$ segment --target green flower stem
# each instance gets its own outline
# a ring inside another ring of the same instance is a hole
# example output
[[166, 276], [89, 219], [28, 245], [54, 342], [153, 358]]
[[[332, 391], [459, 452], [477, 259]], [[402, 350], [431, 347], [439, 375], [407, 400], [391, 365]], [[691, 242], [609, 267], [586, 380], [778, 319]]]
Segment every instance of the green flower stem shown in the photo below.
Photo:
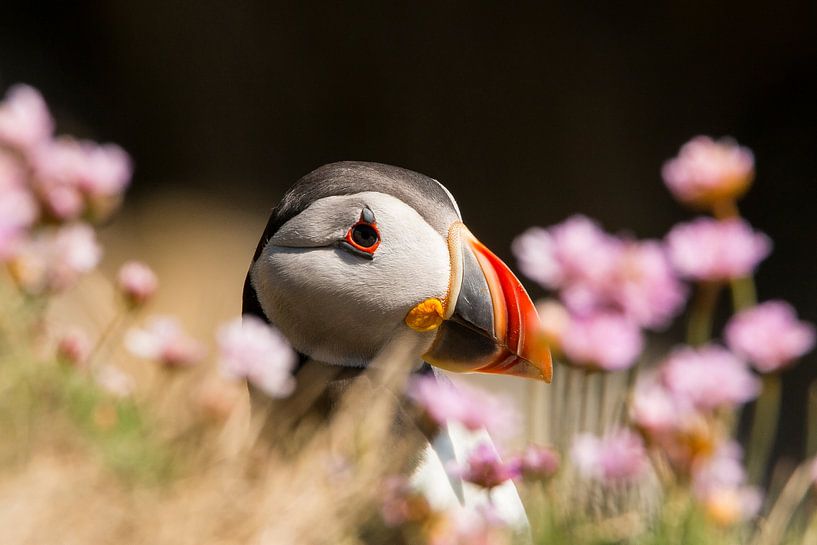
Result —
[[763, 376], [762, 390], [754, 408], [747, 460], [747, 470], [751, 482], [757, 484], [761, 482], [776, 436], [781, 397], [781, 384], [780, 377], [776, 374], [768, 374]]
[[757, 305], [757, 299], [754, 279], [750, 276], [731, 280], [730, 285], [734, 312], [738, 312]]
[[694, 346], [702, 345], [708, 341], [711, 336], [714, 313], [717, 305], [718, 297], [721, 288], [721, 284], [717, 282], [701, 282], [698, 285], [695, 297], [689, 318], [687, 333], [687, 339], [688, 343]]
[[786, 538], [788, 528], [796, 511], [805, 498], [812, 486], [811, 474], [811, 461], [807, 460], [796, 469], [787, 482], [765, 521], [761, 526], [751, 545], [780, 545]]
[[808, 392], [807, 404], [806, 439], [806, 456], [811, 457], [817, 455], [817, 381], [813, 381], [810, 386]]

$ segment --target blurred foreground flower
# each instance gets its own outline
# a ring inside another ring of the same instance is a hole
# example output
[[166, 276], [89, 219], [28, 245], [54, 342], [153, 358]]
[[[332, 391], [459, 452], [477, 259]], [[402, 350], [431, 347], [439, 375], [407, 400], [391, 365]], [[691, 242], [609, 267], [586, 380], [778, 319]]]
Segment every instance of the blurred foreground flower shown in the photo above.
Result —
[[759, 371], [763, 373], [775, 372], [787, 366], [812, 349], [815, 343], [815, 330], [813, 325], [798, 320], [795, 310], [784, 301], [769, 301], [735, 315], [726, 326], [725, 335], [729, 347], [737, 354], [749, 361]]
[[633, 365], [643, 349], [643, 338], [639, 327], [623, 315], [599, 312], [585, 317], [572, 317], [561, 339], [561, 348], [571, 361], [581, 366], [596, 370], [613, 371], [625, 369]]
[[131, 329], [125, 337], [125, 344], [132, 353], [140, 357], [156, 361], [170, 368], [187, 367], [199, 363], [206, 354], [205, 348], [201, 343], [190, 337], [184, 332], [177, 319], [169, 316], [155, 316], [150, 320], [145, 328]]
[[54, 124], [45, 102], [37, 90], [27, 85], [15, 85], [8, 90], [4, 100], [0, 105], [0, 145], [5, 145], [24, 155], [29, 153], [50, 138], [54, 129]]
[[726, 442], [716, 451], [713, 456], [703, 461], [694, 469], [693, 480], [693, 490], [697, 498], [703, 503], [706, 513], [719, 525], [728, 526], [755, 516], [762, 505], [762, 494], [756, 487], [745, 486], [746, 475], [741, 462], [742, 451], [739, 445], [733, 442]]
[[484, 488], [491, 489], [503, 483], [520, 475], [520, 465], [515, 459], [506, 463], [501, 460], [493, 445], [484, 442], [478, 444], [469, 454], [464, 467], [453, 467], [447, 468], [451, 473], [460, 477], [464, 480]]
[[158, 287], [158, 279], [154, 272], [144, 263], [137, 261], [128, 261], [120, 269], [117, 276], [117, 281], [118, 287], [129, 306], [133, 308], [141, 306], [147, 302], [155, 293]]
[[641, 437], [628, 429], [621, 429], [601, 437], [590, 434], [579, 434], [575, 436], [571, 450], [571, 458], [581, 476], [598, 480], [605, 484], [614, 484], [633, 481], [643, 476], [648, 467], [647, 455]]
[[62, 291], [73, 286], [81, 275], [95, 269], [101, 258], [102, 250], [97, 242], [94, 230], [88, 224], [78, 223], [56, 228], [52, 228], [39, 231], [34, 237], [26, 241], [20, 246], [9, 264], [10, 271], [15, 280], [22, 289], [31, 294]]
[[689, 400], [695, 407], [706, 409], [729, 407], [744, 403], [756, 397], [760, 389], [760, 382], [749, 370], [746, 364], [724, 348], [714, 345], [709, 345], [699, 348], [684, 347], [674, 350], [662, 367], [662, 380], [669, 390], [683, 399]]
[[750, 150], [739, 146], [731, 139], [714, 140], [706, 136], [697, 136], [682, 146], [678, 156], [666, 162], [662, 169], [662, 175], [667, 186], [679, 201], [701, 207], [708, 207], [724, 201], [733, 201], [744, 194], [752, 181], [754, 174], [754, 157]]
[[296, 355], [283, 336], [266, 323], [253, 316], [236, 318], [222, 326], [217, 333], [217, 340], [220, 352], [220, 363], [222, 371], [226, 376], [234, 378], [245, 378], [256, 387], [272, 397], [285, 397], [291, 393], [295, 385], [291, 372], [296, 362]]
[[547, 480], [554, 476], [559, 469], [560, 463], [558, 452], [551, 448], [531, 444], [526, 447], [522, 454], [518, 456], [516, 462], [522, 477], [528, 480]]
[[60, 138], [39, 147], [33, 157], [34, 187], [50, 214], [58, 220], [63, 221], [75, 219], [87, 213], [93, 219], [105, 219], [120, 203], [121, 195], [130, 182], [132, 169], [129, 156], [120, 148], [112, 144], [99, 145], [88, 141], [79, 141], [69, 138]]
[[483, 391], [462, 385], [455, 385], [445, 379], [439, 379], [433, 376], [423, 376], [414, 379], [409, 385], [408, 395], [424, 412], [427, 417], [438, 426], [443, 426], [449, 421], [455, 421], [472, 431], [484, 428], [493, 434], [508, 436], [514, 432], [517, 426], [517, 414], [511, 405], [506, 401], [490, 395]]
[[57, 355], [58, 359], [67, 364], [76, 367], [84, 367], [91, 352], [91, 343], [86, 334], [82, 330], [74, 329], [60, 336], [57, 346]]
[[123, 398], [131, 396], [135, 388], [135, 383], [131, 376], [127, 374], [118, 368], [110, 365], [104, 365], [94, 372], [94, 377], [97, 384], [114, 397]]
[[692, 222], [676, 225], [666, 237], [671, 263], [682, 276], [698, 281], [724, 281], [750, 275], [756, 267], [771, 251], [771, 241], [765, 234], [754, 231], [745, 220], [733, 219], [720, 221], [710, 218], [699, 217]]
[[617, 238], [604, 232], [599, 225], [583, 216], [574, 216], [549, 229], [533, 228], [520, 235], [514, 242], [513, 248], [523, 273], [542, 284], [545, 288], [557, 291], [571, 313], [581, 316], [599, 312], [612, 312], [620, 314], [641, 327], [662, 328], [679, 312], [685, 300], [685, 290], [670, 266], [661, 243], [654, 241], [635, 241]]

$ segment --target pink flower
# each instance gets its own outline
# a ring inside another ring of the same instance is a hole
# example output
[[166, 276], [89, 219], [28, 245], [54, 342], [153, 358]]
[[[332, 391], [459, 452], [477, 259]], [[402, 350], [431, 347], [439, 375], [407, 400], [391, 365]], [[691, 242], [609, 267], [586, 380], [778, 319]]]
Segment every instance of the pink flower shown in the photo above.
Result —
[[137, 307], [142, 305], [148, 301], [155, 293], [158, 287], [158, 279], [155, 274], [146, 264], [136, 261], [128, 261], [120, 268], [117, 279], [119, 289], [131, 307]]
[[409, 384], [408, 395], [436, 425], [444, 426], [448, 421], [458, 422], [468, 429], [474, 431], [484, 428], [492, 433], [505, 436], [511, 435], [517, 426], [517, 416], [512, 406], [506, 401], [490, 395], [482, 391], [462, 385], [455, 386], [444, 378], [437, 378], [433, 376], [423, 376], [415, 379]]
[[697, 408], [708, 410], [723, 407], [728, 407], [744, 403], [756, 397], [759, 391], [759, 381], [749, 370], [745, 364], [731, 353], [718, 345], [708, 345], [697, 349], [688, 347], [676, 349], [664, 364], [662, 370], [662, 379], [669, 391], [693, 404]]
[[10, 264], [10, 269], [14, 278], [23, 289], [30, 293], [56, 292], [64, 290], [74, 285], [81, 275], [95, 269], [101, 258], [102, 251], [97, 242], [94, 230], [86, 224], [78, 223], [68, 225], [55, 229], [41, 231], [33, 238], [24, 242], [16, 251]]
[[686, 294], [685, 288], [675, 275], [661, 244], [655, 241], [648, 240], [640, 242], [628, 242], [623, 245], [612, 276], [607, 287], [610, 297], [626, 315], [645, 328], [663, 328], [681, 310], [685, 302]]
[[746, 474], [741, 462], [743, 454], [740, 445], [735, 442], [731, 441], [720, 445], [713, 455], [703, 460], [693, 468], [693, 487], [698, 496], [703, 496], [710, 490], [727, 487], [735, 487], [745, 482]]
[[762, 495], [758, 489], [744, 485], [746, 475], [741, 462], [742, 454], [741, 447], [736, 443], [730, 442], [721, 445], [712, 456], [698, 463], [693, 469], [693, 490], [695, 495], [704, 506], [707, 514], [717, 523], [723, 526], [728, 526], [742, 520], [746, 520], [756, 515], [762, 505]]
[[465, 467], [456, 467], [450, 468], [451, 472], [466, 481], [488, 489], [493, 488], [520, 475], [520, 468], [517, 462], [506, 463], [502, 462], [492, 445], [488, 443], [479, 443], [469, 455]]
[[601, 312], [582, 317], [572, 317], [562, 339], [562, 349], [571, 362], [594, 369], [612, 371], [625, 369], [633, 365], [643, 349], [643, 338], [637, 325], [625, 317], [618, 314]]
[[[583, 216], [577, 215], [569, 218], [562, 223], [546, 230], [541, 228], [531, 228], [515, 239], [513, 243], [513, 251], [518, 260], [520, 269], [525, 275], [550, 289], [564, 289], [578, 291], [582, 285], [594, 286], [608, 276], [615, 264], [617, 253], [617, 241], [601, 229], [598, 224]], [[573, 293], [573, 299], [581, 299], [580, 293]]]
[[663, 327], [681, 308], [685, 299], [685, 291], [669, 264], [661, 245], [654, 241], [637, 242], [617, 238], [604, 232], [597, 224], [582, 216], [573, 216], [563, 223], [547, 229], [535, 228], [528, 230], [514, 241], [514, 251], [525, 274], [550, 289], [558, 290], [567, 307], [573, 312], [580, 315], [602, 311], [610, 311], [623, 314], [641, 326], [653, 328]]
[[140, 357], [156, 361], [170, 368], [188, 367], [200, 362], [204, 357], [206, 352], [202, 344], [186, 334], [179, 323], [175, 318], [167, 316], [155, 316], [150, 320], [145, 328], [131, 329], [125, 337], [125, 344], [132, 353]]
[[575, 436], [571, 452], [571, 458], [581, 476], [598, 480], [606, 484], [611, 484], [636, 480], [644, 474], [648, 466], [646, 451], [641, 437], [629, 430], [623, 429], [601, 437], [588, 434], [580, 434]]
[[259, 319], [251, 316], [238, 317], [222, 326], [217, 333], [217, 340], [220, 351], [220, 363], [223, 374], [233, 378], [245, 378], [261, 390], [272, 397], [285, 397], [293, 391], [295, 384], [291, 372], [296, 362], [296, 356], [284, 337], [276, 330]]
[[694, 410], [690, 402], [685, 399], [675, 395], [653, 377], [639, 380], [634, 390], [630, 407], [630, 413], [633, 423], [649, 434], [653, 436], [675, 431], [683, 420]]
[[771, 241], [763, 234], [752, 230], [749, 224], [742, 220], [736, 219], [720, 221], [714, 219], [701, 217], [689, 223], [676, 225], [666, 237], [670, 260], [678, 272], [685, 277], [702, 281], [722, 281], [751, 275], [756, 266], [771, 252]]
[[523, 478], [533, 480], [545, 480], [551, 478], [559, 469], [560, 462], [558, 453], [551, 448], [533, 445], [528, 445], [521, 455], [517, 458], [516, 463]]
[[85, 365], [91, 352], [91, 344], [89, 338], [82, 330], [74, 329], [59, 338], [57, 346], [57, 358], [74, 367], [81, 367]]
[[732, 351], [751, 362], [758, 371], [765, 373], [777, 371], [788, 365], [812, 349], [815, 343], [815, 328], [810, 324], [799, 321], [793, 308], [783, 301], [770, 301], [741, 312], [732, 317], [725, 329], [726, 341]]
[[39, 92], [33, 88], [25, 85], [15, 85], [9, 89], [4, 100], [0, 105], [0, 143], [13, 148], [23, 153], [27, 153], [48, 140], [53, 132], [54, 124], [45, 102]]
[[132, 378], [118, 368], [110, 365], [106, 365], [101, 367], [95, 372], [94, 377], [97, 384], [104, 390], [115, 397], [122, 398], [129, 397], [133, 392], [135, 388], [135, 384]]
[[61, 138], [39, 148], [33, 158], [35, 174], [35, 185], [42, 199], [53, 216], [61, 220], [74, 219], [87, 210], [96, 217], [104, 217], [119, 203], [122, 193], [129, 183], [132, 169], [130, 159], [122, 149], [112, 144], [100, 145], [87, 141], [78, 141], [71, 138]]
[[754, 175], [754, 158], [750, 150], [739, 146], [732, 139], [723, 139], [717, 142], [706, 136], [697, 136], [685, 144], [677, 157], [666, 162], [662, 169], [662, 175], [667, 186], [679, 201], [699, 205], [706, 205], [728, 199], [734, 199], [742, 195], [747, 189]]

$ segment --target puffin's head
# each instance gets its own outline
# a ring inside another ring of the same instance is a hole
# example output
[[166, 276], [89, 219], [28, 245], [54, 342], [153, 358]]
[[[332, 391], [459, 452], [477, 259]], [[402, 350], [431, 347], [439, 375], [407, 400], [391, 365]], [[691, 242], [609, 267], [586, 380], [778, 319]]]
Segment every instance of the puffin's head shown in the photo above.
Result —
[[456, 201], [439, 182], [415, 172], [376, 163], [342, 162], [319, 167], [289, 189], [273, 212], [257, 249], [245, 283], [244, 312], [258, 315], [276, 325], [298, 351], [314, 359], [335, 365], [361, 366], [372, 360], [391, 339], [407, 334], [416, 336], [422, 349], [418, 356], [435, 366], [454, 371], [499, 373], [551, 380], [552, 369], [549, 351], [538, 334], [538, 317], [529, 296], [509, 268], [474, 237], [463, 224]]

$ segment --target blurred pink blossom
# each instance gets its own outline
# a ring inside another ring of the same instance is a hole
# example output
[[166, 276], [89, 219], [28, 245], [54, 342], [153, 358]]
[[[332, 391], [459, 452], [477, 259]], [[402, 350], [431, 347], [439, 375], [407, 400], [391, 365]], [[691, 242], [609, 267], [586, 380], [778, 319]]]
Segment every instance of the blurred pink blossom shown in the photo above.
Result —
[[85, 332], [79, 329], [73, 329], [59, 337], [57, 348], [57, 358], [74, 367], [83, 367], [86, 363], [91, 351], [92, 346], [90, 340]]
[[553, 449], [546, 447], [531, 444], [526, 447], [522, 454], [517, 457], [516, 463], [523, 478], [533, 480], [545, 480], [550, 478], [558, 471], [560, 464], [559, 454]]
[[144, 328], [136, 328], [129, 330], [125, 337], [125, 345], [134, 355], [156, 361], [170, 368], [188, 367], [199, 363], [206, 354], [206, 350], [201, 343], [187, 335], [176, 318], [168, 316], [154, 316]]
[[10, 147], [21, 153], [26, 154], [45, 142], [51, 137], [54, 129], [54, 124], [45, 102], [39, 92], [33, 88], [25, 85], [15, 85], [9, 89], [3, 102], [0, 103], [0, 144]]
[[693, 469], [693, 487], [697, 494], [702, 495], [713, 489], [728, 487], [735, 487], [744, 483], [746, 477], [746, 473], [741, 462], [743, 455], [740, 445], [733, 441], [729, 441], [720, 445], [716, 451], [709, 457], [699, 462]]
[[594, 369], [612, 371], [625, 369], [633, 365], [643, 349], [643, 337], [640, 330], [636, 324], [624, 316], [608, 312], [600, 312], [582, 317], [572, 317], [562, 337], [562, 349], [571, 362]]
[[[615, 239], [603, 231], [597, 223], [582, 215], [576, 215], [569, 218], [562, 223], [546, 229], [536, 227], [529, 229], [514, 240], [513, 251], [518, 260], [520, 269], [524, 274], [549, 289], [562, 289], [571, 290], [583, 285], [594, 286], [603, 281], [614, 267], [617, 255], [617, 243]], [[572, 297], [579, 299], [581, 295], [577, 293]]]
[[518, 416], [511, 403], [480, 390], [460, 384], [456, 386], [446, 379], [433, 376], [422, 376], [412, 380], [408, 388], [408, 395], [425, 413], [436, 424], [443, 426], [449, 421], [458, 422], [468, 429], [473, 431], [486, 428], [490, 433], [507, 437], [516, 430], [518, 423]]
[[158, 278], [151, 268], [139, 261], [128, 261], [120, 268], [117, 278], [117, 284], [126, 301], [133, 307], [141, 306], [149, 300], [155, 293], [158, 287]]
[[748, 223], [739, 219], [733, 219], [721, 221], [710, 218], [699, 217], [691, 222], [677, 225], [671, 230], [666, 239], [671, 263], [682, 276], [698, 281], [722, 281], [751, 275], [756, 266], [771, 252], [771, 241], [766, 235], [752, 230]]
[[37, 218], [39, 210], [36, 201], [25, 185], [24, 170], [20, 162], [8, 153], [4, 152], [0, 148], [0, 261], [7, 259], [27, 234], [28, 230]]
[[756, 397], [759, 391], [759, 381], [749, 370], [746, 364], [724, 348], [716, 345], [707, 345], [699, 348], [683, 347], [672, 352], [662, 367], [662, 381], [671, 392], [701, 409], [712, 409], [731, 406], [744, 403]]
[[611, 484], [636, 480], [644, 474], [648, 466], [647, 454], [641, 437], [630, 430], [622, 429], [601, 437], [590, 434], [579, 434], [575, 436], [571, 450], [571, 458], [581, 476], [598, 480], [606, 484]]
[[685, 290], [669, 264], [662, 245], [655, 241], [632, 241], [618, 238], [604, 232], [599, 225], [583, 216], [573, 216], [562, 223], [547, 229], [531, 228], [516, 239], [513, 247], [523, 273], [549, 289], [557, 290], [570, 311], [579, 315], [602, 311], [618, 312], [644, 327], [659, 328], [665, 326], [671, 318], [679, 312], [685, 300]]
[[653, 436], [672, 432], [679, 428], [682, 421], [690, 416], [694, 409], [689, 401], [673, 394], [654, 376], [639, 379], [634, 390], [630, 407], [630, 415], [632, 420], [640, 429]]
[[742, 450], [738, 444], [730, 441], [721, 445], [711, 456], [698, 462], [693, 469], [693, 490], [696, 496], [704, 505], [707, 513], [717, 522], [723, 525], [730, 525], [742, 520], [746, 520], [756, 515], [762, 505], [762, 494], [758, 489], [744, 485], [746, 476], [742, 463]]
[[118, 368], [110, 365], [104, 365], [94, 372], [94, 378], [97, 384], [103, 389], [115, 397], [122, 398], [129, 397], [133, 392], [135, 388], [135, 383], [130, 375], [127, 374]]
[[251, 316], [239, 317], [221, 326], [217, 334], [217, 341], [220, 352], [220, 364], [223, 374], [233, 378], [246, 378], [255, 386], [272, 397], [285, 397], [293, 391], [295, 382], [291, 372], [296, 362], [296, 356], [284, 337], [276, 330], [259, 319]]
[[740, 146], [730, 138], [716, 141], [706, 136], [697, 136], [682, 146], [678, 156], [663, 164], [662, 175], [667, 186], [679, 201], [698, 205], [711, 204], [720, 200], [737, 198], [745, 192], [752, 180], [754, 173], [754, 158], [750, 150]]
[[813, 325], [798, 320], [795, 310], [788, 304], [782, 301], [770, 301], [741, 312], [732, 317], [725, 329], [725, 338], [731, 350], [747, 360], [759, 371], [765, 373], [777, 371], [788, 365], [812, 349], [815, 343], [815, 330]]
[[628, 242], [623, 245], [607, 289], [611, 299], [616, 301], [625, 314], [642, 326], [650, 328], [664, 328], [682, 308], [685, 302], [686, 294], [685, 286], [679, 281], [670, 265], [663, 246], [656, 241], [648, 240], [639, 242]]
[[518, 477], [520, 473], [520, 467], [518, 462], [514, 460], [506, 463], [501, 460], [494, 447], [486, 442], [478, 444], [469, 454], [465, 466], [461, 467], [454, 466], [447, 468], [450, 472], [466, 481], [488, 489], [496, 487], [508, 480]]
[[41, 230], [36, 235], [19, 246], [10, 263], [10, 271], [22, 289], [30, 293], [39, 294], [47, 291], [56, 292], [64, 290], [72, 286], [82, 274], [89, 272], [98, 266], [103, 251], [97, 242], [94, 230], [86, 224], [74, 223], [55, 229]]
[[122, 193], [129, 183], [132, 171], [130, 158], [121, 148], [112, 144], [99, 145], [88, 141], [78, 141], [71, 138], [60, 138], [40, 147], [33, 158], [35, 174], [35, 187], [52, 215], [63, 221], [75, 218], [86, 211], [96, 217], [104, 217], [118, 204]]

